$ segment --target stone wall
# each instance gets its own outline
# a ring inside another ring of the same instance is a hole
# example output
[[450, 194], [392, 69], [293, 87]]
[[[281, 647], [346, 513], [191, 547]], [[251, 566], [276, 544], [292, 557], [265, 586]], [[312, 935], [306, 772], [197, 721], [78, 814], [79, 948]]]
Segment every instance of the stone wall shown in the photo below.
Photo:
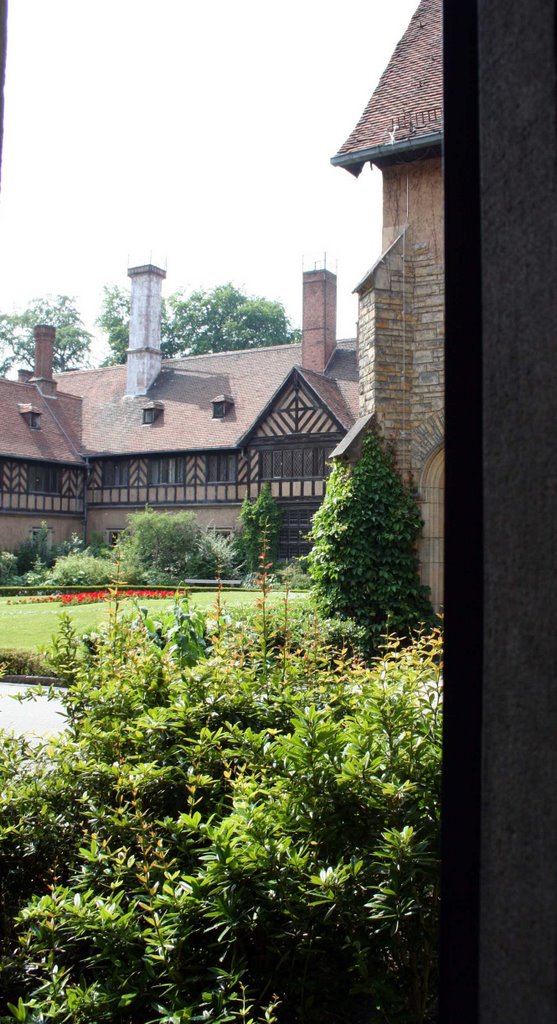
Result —
[[436, 259], [427, 242], [409, 243], [405, 231], [395, 242], [360, 287], [359, 334], [360, 394], [360, 415], [374, 413], [379, 427], [386, 439], [394, 445], [397, 465], [404, 479], [418, 482], [427, 459], [443, 440], [444, 372], [444, 268]]

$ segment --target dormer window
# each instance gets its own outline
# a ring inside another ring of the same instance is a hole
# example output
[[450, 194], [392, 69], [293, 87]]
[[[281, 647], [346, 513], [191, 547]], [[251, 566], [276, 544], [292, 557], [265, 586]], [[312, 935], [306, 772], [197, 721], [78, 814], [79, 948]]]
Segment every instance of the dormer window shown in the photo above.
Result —
[[143, 417], [142, 424], [152, 425], [160, 415], [162, 415], [164, 408], [164, 403], [161, 401], [154, 401], [143, 407], [142, 413]]
[[213, 410], [212, 414], [212, 418], [224, 418], [228, 412], [234, 405], [234, 401], [232, 397], [228, 395], [218, 395], [212, 401], [212, 406]]
[[37, 430], [41, 430], [41, 412], [30, 404], [25, 404], [19, 403], [19, 412], [26, 421], [28, 425], [31, 429]]

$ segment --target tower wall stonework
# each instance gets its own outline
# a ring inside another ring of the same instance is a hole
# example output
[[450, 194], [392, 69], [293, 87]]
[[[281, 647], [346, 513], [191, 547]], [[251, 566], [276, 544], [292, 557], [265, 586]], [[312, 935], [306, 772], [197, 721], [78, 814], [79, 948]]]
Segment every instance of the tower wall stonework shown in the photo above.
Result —
[[405, 480], [419, 481], [424, 464], [443, 439], [444, 378], [444, 267], [431, 252], [428, 242], [410, 244], [404, 233], [389, 250], [360, 289], [359, 322], [360, 414], [373, 413], [386, 440], [393, 445], [398, 469]]

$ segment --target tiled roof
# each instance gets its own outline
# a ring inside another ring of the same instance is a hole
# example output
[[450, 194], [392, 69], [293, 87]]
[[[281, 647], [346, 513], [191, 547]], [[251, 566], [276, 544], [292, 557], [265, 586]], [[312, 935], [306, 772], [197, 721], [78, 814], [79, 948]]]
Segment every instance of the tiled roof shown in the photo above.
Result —
[[429, 137], [440, 142], [442, 134], [443, 96], [442, 65], [442, 23], [441, 0], [421, 0], [406, 31], [397, 46], [372, 96], [355, 128], [332, 160], [333, 164], [339, 164], [358, 174], [365, 162], [375, 156], [381, 159], [389, 159], [389, 151], [401, 153], [425, 144]]
[[[35, 385], [17, 382], [0, 378], [0, 407], [2, 411], [2, 430], [0, 434], [0, 455], [77, 464], [83, 461], [79, 453], [80, 437], [80, 399], [69, 395], [58, 394], [54, 397], [42, 395]], [[33, 429], [24, 413], [27, 405], [40, 414], [40, 429]]]
[[[124, 365], [89, 371], [77, 371], [57, 377], [59, 387], [81, 397], [83, 405], [83, 428], [82, 447], [85, 454], [119, 454], [143, 452], [163, 452], [232, 447], [239, 443], [291, 371], [301, 360], [301, 345], [289, 345], [199, 356], [163, 361], [161, 372], [146, 396], [125, 397], [127, 371]], [[358, 403], [356, 350], [354, 342], [341, 341], [324, 375], [302, 372], [347, 429], [356, 417]], [[229, 395], [234, 403], [222, 419], [214, 419], [212, 403], [216, 395]], [[150, 424], [143, 424], [142, 410], [155, 401], [164, 403], [163, 412]]]

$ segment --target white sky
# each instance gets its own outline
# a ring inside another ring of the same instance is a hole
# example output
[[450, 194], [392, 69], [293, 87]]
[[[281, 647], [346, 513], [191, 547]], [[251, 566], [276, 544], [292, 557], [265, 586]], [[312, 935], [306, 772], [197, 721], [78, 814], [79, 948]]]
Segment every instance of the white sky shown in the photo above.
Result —
[[338, 272], [338, 336], [354, 336], [357, 311], [352, 289], [380, 253], [381, 172], [366, 167], [358, 180], [329, 161], [354, 127], [414, 9], [418, 0], [282, 0], [277, 5], [261, 0], [112, 0], [11, 0], [9, 5], [7, 78], [0, 216], [0, 311], [11, 312], [33, 298], [57, 293], [75, 296], [87, 327], [94, 332], [104, 284], [128, 285], [127, 266], [149, 261], [168, 266], [164, 293], [210, 287], [230, 280], [248, 293], [282, 301], [295, 327], [301, 325], [301, 268], [327, 251], [328, 268]]

